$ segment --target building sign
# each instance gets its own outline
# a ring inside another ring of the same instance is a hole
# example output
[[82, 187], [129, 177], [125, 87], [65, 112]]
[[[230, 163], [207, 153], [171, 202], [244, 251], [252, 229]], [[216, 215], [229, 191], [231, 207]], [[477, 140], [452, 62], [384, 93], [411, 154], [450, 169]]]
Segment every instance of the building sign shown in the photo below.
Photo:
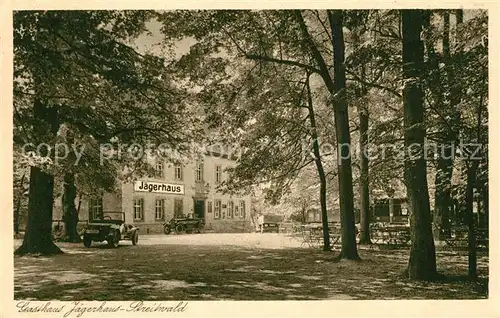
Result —
[[173, 184], [153, 182], [139, 181], [134, 182], [134, 190], [140, 192], [152, 192], [157, 193], [178, 194], [184, 194], [184, 185]]

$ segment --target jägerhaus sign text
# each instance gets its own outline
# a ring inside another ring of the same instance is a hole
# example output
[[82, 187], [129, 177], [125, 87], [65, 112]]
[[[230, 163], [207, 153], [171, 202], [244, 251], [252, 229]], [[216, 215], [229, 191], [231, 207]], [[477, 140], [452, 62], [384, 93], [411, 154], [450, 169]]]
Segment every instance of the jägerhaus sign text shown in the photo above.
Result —
[[134, 191], [141, 192], [165, 193], [168, 194], [177, 194], [181, 195], [184, 194], [184, 185], [173, 184], [165, 183], [154, 182], [138, 181], [134, 181]]

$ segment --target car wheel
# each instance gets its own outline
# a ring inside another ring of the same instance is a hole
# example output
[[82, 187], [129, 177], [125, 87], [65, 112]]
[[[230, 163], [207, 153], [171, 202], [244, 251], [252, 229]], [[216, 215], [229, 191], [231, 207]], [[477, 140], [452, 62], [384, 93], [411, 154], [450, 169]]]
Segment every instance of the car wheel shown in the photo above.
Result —
[[114, 248], [118, 247], [120, 238], [120, 235], [118, 231], [115, 231], [112, 236], [108, 239], [108, 244], [109, 246]]
[[91, 238], [88, 236], [84, 236], [83, 239], [84, 246], [88, 248], [91, 246], [92, 242]]
[[186, 227], [184, 225], [180, 224], [178, 225], [177, 225], [175, 229], [178, 234], [185, 231], [186, 229]]
[[132, 237], [132, 244], [135, 245], [137, 244], [138, 240], [138, 233], [136, 230]]
[[170, 225], [165, 225], [164, 228], [164, 233], [167, 235], [171, 233], [171, 229]]

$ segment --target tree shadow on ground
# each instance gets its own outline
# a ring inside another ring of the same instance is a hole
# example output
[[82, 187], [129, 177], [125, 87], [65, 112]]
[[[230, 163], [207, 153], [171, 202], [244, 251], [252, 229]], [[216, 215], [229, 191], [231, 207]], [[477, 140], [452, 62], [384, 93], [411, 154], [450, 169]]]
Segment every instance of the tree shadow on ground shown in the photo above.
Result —
[[[438, 253], [440, 271], [448, 275], [448, 279], [432, 283], [425, 283], [406, 281], [399, 276], [408, 262], [408, 250], [360, 250], [361, 261], [348, 261], [332, 262], [334, 253], [304, 248], [275, 249], [247, 248], [224, 246], [151, 245], [143, 246], [124, 245], [114, 249], [103, 246], [87, 249], [80, 245], [67, 243], [62, 247], [66, 254], [49, 257], [15, 257], [15, 299], [58, 300], [264, 300], [361, 299], [471, 299], [487, 297], [487, 290], [467, 281], [452, 278], [466, 273], [467, 260], [466, 255], [455, 253], [441, 257]], [[481, 254], [479, 258], [479, 274], [482, 281], [487, 281], [488, 269], [488, 256]]]

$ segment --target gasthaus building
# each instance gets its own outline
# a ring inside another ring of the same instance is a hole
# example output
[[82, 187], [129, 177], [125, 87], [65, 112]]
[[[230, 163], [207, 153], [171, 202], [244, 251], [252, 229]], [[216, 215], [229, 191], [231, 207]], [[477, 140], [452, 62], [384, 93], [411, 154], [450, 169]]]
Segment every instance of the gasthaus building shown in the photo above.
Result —
[[[80, 222], [85, 222], [90, 219], [96, 218], [104, 211], [121, 211], [125, 212], [126, 221], [139, 227], [142, 234], [155, 233], [163, 233], [163, 223], [173, 218], [192, 217], [205, 218], [205, 230], [217, 232], [248, 232], [252, 230], [250, 215], [250, 208], [251, 200], [250, 196], [237, 196], [225, 194], [216, 191], [217, 185], [227, 178], [226, 168], [233, 166], [235, 162], [227, 157], [205, 155], [202, 160], [183, 165], [173, 165], [164, 161], [156, 161], [155, 166], [155, 176], [146, 178], [141, 178], [132, 183], [123, 183], [117, 193], [108, 193], [89, 199], [82, 198], [80, 203], [79, 216]], [[54, 220], [62, 220], [62, 213], [59, 197], [55, 200], [54, 215]]]

